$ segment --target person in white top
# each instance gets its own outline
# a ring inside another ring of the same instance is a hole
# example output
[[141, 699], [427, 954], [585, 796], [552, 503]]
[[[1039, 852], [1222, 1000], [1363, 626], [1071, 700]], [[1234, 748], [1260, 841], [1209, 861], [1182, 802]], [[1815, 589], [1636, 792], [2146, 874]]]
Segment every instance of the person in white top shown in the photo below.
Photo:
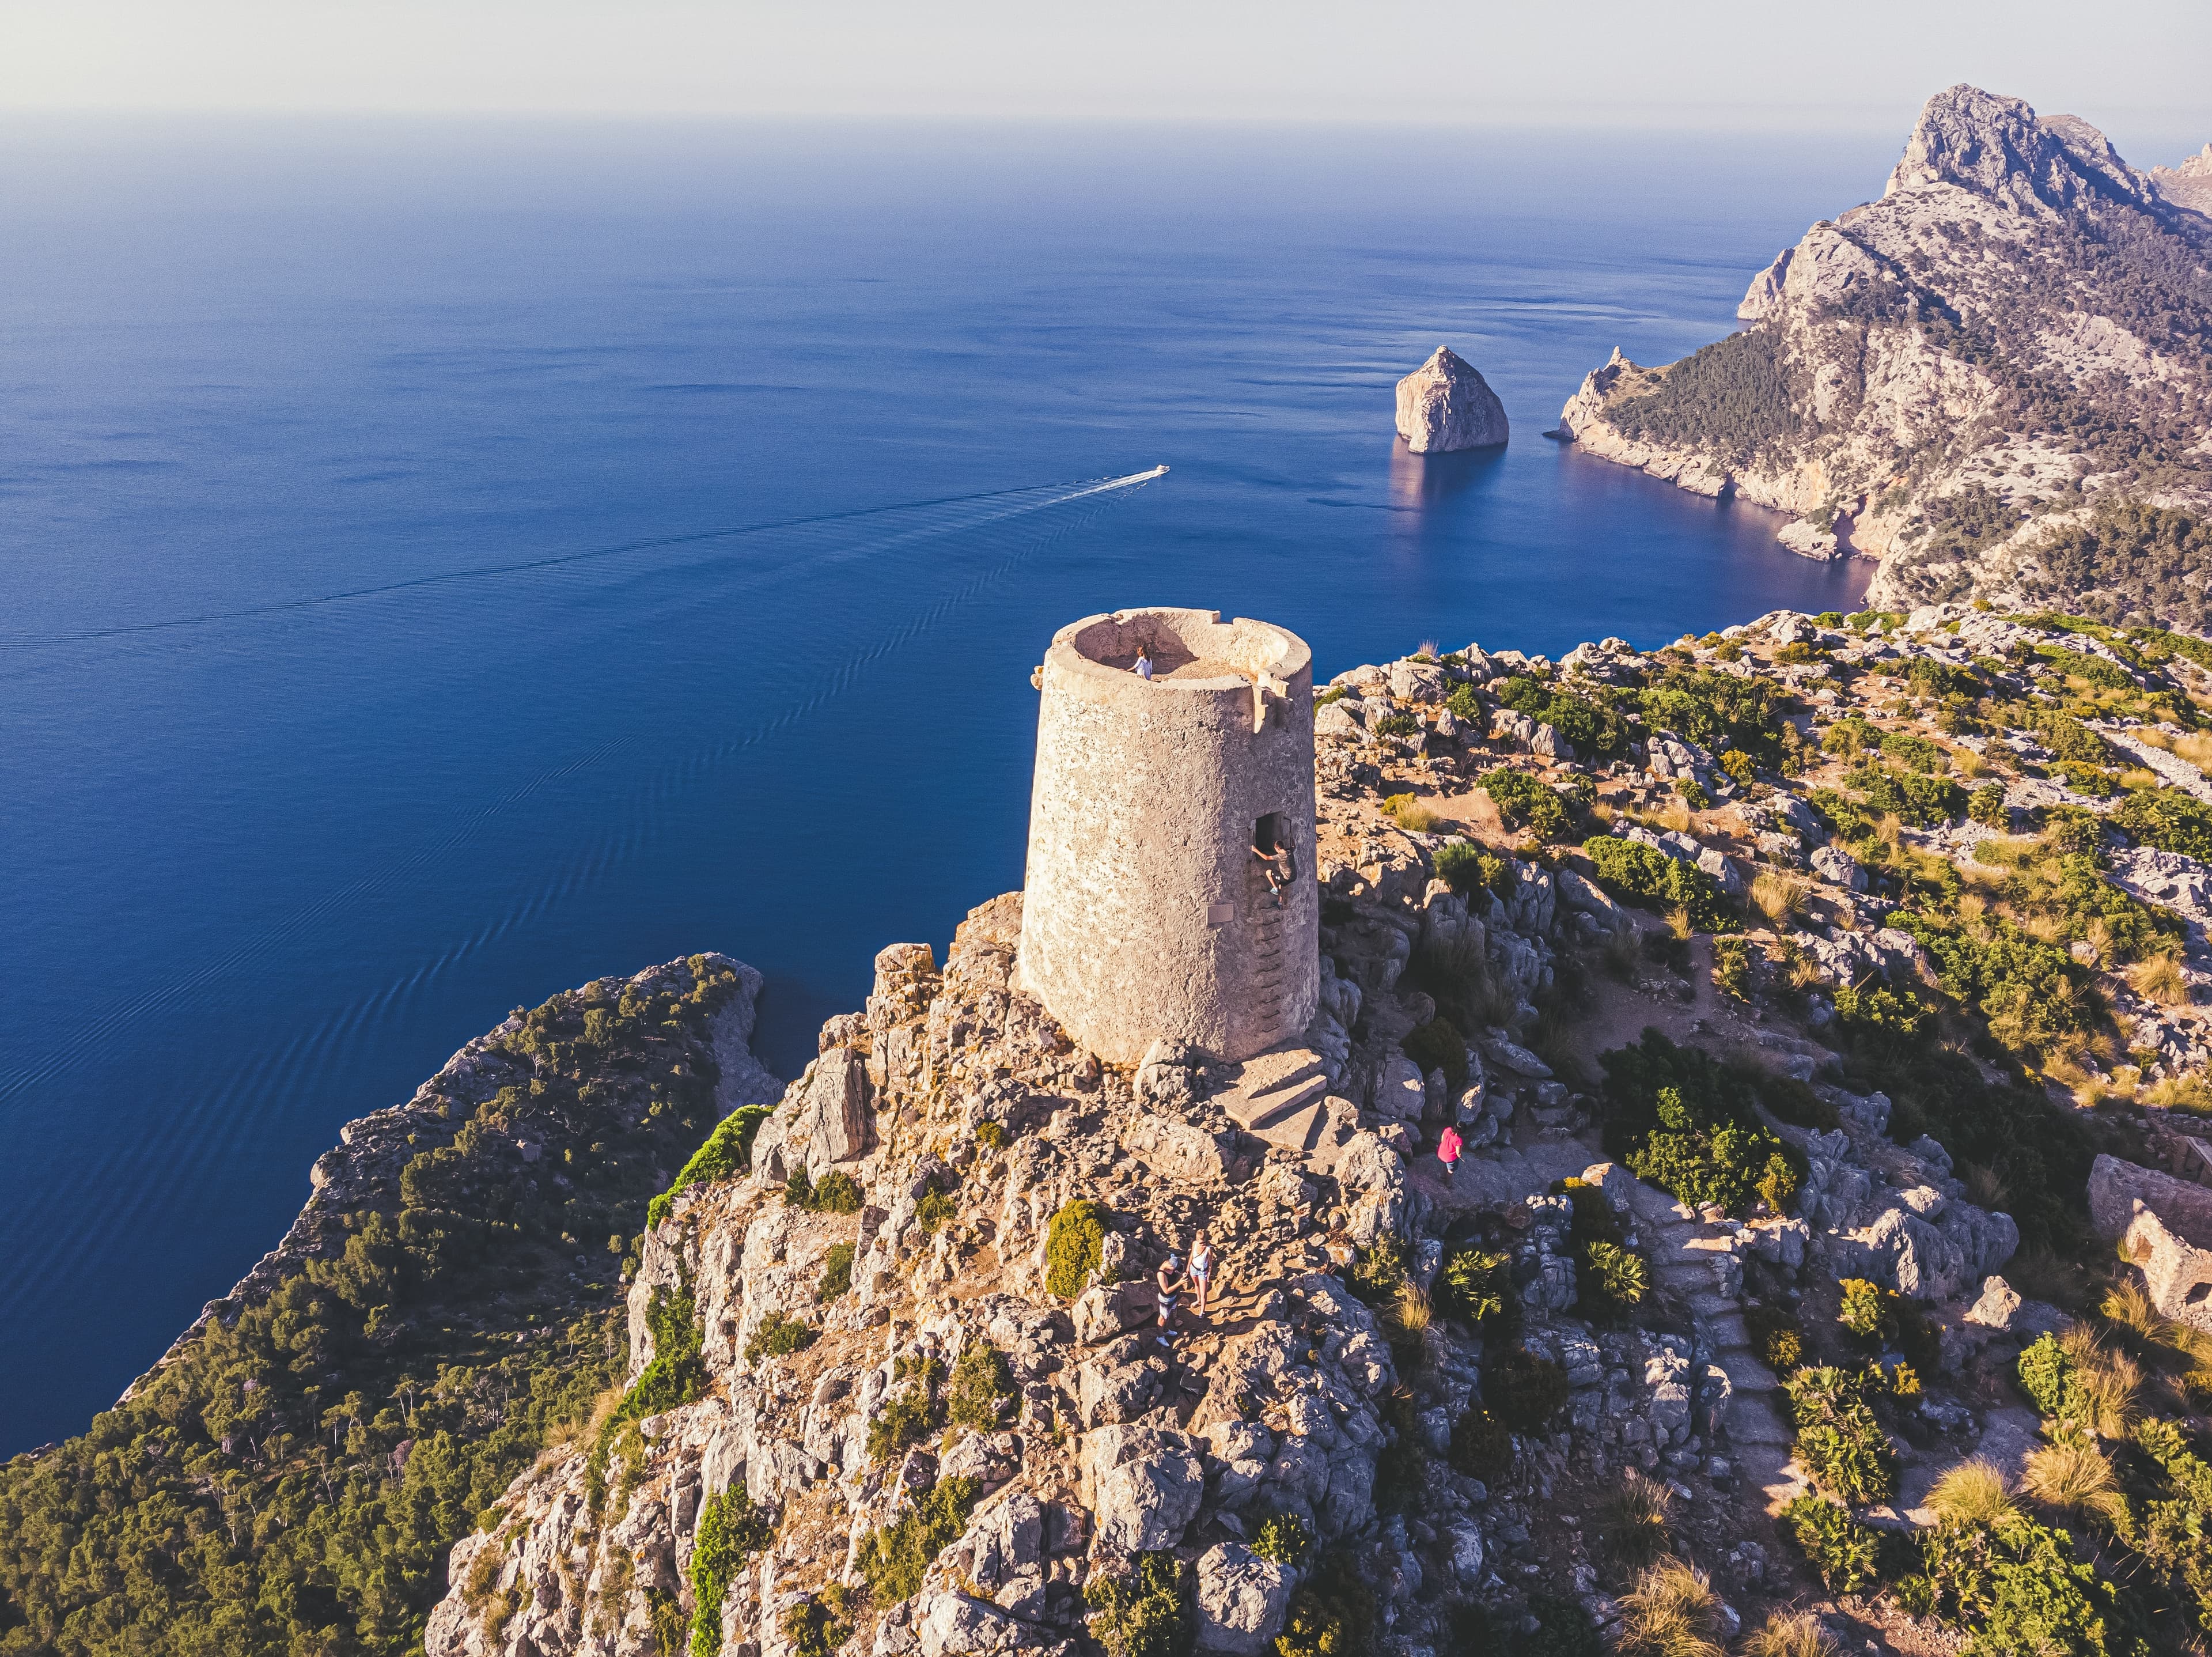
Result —
[[1201, 1230], [1194, 1234], [1190, 1251], [1188, 1272], [1188, 1280], [1194, 1288], [1197, 1315], [1202, 1319], [1206, 1315], [1218, 1258], [1204, 1234]]
[[1147, 647], [1140, 645], [1133, 669], [1139, 677], [1149, 683], [1153, 678], [1153, 663]]

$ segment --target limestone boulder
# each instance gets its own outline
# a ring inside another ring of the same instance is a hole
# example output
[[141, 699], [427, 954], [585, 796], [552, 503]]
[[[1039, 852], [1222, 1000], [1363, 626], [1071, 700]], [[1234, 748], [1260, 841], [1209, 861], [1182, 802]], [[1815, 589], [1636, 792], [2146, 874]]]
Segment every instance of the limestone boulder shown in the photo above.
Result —
[[1158, 1176], [1179, 1183], [1215, 1185], [1226, 1182], [1233, 1154], [1233, 1140], [1228, 1133], [1209, 1133], [1186, 1122], [1162, 1117], [1138, 1117], [1122, 1133], [1121, 1143]]
[[1093, 1484], [1093, 1507], [1100, 1544], [1128, 1554], [1175, 1547], [1197, 1514], [1204, 1496], [1204, 1472], [1195, 1442], [1181, 1432], [1115, 1424], [1086, 1435], [1084, 1447]]
[[1414, 454], [1440, 453], [1504, 445], [1509, 439], [1509, 423], [1502, 403], [1479, 371], [1447, 347], [1440, 346], [1426, 362], [1398, 382], [1396, 389], [1397, 430]]
[[1285, 1617], [1294, 1584], [1293, 1574], [1282, 1565], [1261, 1556], [1240, 1543], [1224, 1543], [1212, 1547], [1200, 1559], [1197, 1570], [1198, 1650], [1237, 1657], [1259, 1657], [1272, 1651]]
[[1813, 870], [1824, 879], [1852, 892], [1865, 891], [1868, 881], [1864, 869], [1847, 853], [1837, 847], [1823, 846], [1812, 852], [1809, 861]]

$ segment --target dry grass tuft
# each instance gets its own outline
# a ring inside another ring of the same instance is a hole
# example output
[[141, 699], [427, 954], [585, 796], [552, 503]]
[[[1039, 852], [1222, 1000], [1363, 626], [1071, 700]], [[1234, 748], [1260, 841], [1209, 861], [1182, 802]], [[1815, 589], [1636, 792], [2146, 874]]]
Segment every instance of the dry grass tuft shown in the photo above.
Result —
[[1693, 827], [1693, 817], [1687, 802], [1678, 796], [1672, 796], [1663, 801], [1648, 819], [1656, 823], [1660, 830], [1687, 832]]
[[2198, 1113], [2212, 1113], [2212, 1089], [2201, 1075], [2191, 1075], [2160, 1079], [2142, 1092], [2140, 1102], [2156, 1107]]
[[2005, 1267], [2006, 1280], [2025, 1298], [2045, 1301], [2062, 1307], [2078, 1308], [2086, 1303], [2091, 1286], [2087, 1274], [2078, 1264], [2063, 1258], [2044, 1244], [2022, 1248]]
[[2102, 1440], [2115, 1441], [2125, 1438], [2132, 1429], [2142, 1380], [2141, 1369], [2132, 1359], [2110, 1349], [2087, 1325], [2075, 1323], [2059, 1335], [2059, 1344], [2074, 1363], [2077, 1417], [2082, 1426]]
[[1802, 910], [1808, 895], [1808, 887], [1802, 882], [1774, 872], [1762, 872], [1754, 878], [1750, 889], [1751, 904], [1779, 932], [1793, 917]]
[[1623, 1480], [1600, 1502], [1596, 1525], [1601, 1544], [1607, 1556], [1624, 1569], [1643, 1571], [1671, 1552], [1671, 1521], [1675, 1496], [1667, 1485], [1631, 1467]]
[[2110, 1460], [2097, 1447], [2075, 1438], [2041, 1447], [2027, 1456], [2023, 1470], [2023, 1489], [2033, 1500], [2060, 1512], [2110, 1513], [2119, 1491], [2117, 1476]]
[[1978, 1206], [1991, 1211], [2009, 1211], [2010, 1191], [2001, 1176], [1990, 1168], [1982, 1164], [1968, 1161], [1960, 1165], [1957, 1172], [1966, 1188], [1968, 1200]]
[[1725, 1657], [1721, 1642], [1725, 1631], [1718, 1599], [1706, 1576], [1681, 1560], [1669, 1556], [1640, 1575], [1633, 1588], [1619, 1601], [1623, 1614], [1615, 1650], [1630, 1657]]
[[2164, 1332], [2171, 1324], [2158, 1310], [2143, 1285], [2131, 1278], [2107, 1291], [2098, 1307], [2105, 1319], [2146, 1341], [2164, 1342]]
[[1694, 934], [1695, 929], [1690, 911], [1686, 906], [1678, 905], [1668, 911], [1665, 917], [1669, 931], [1678, 940], [1687, 941]]
[[2186, 1005], [2190, 1001], [2189, 986], [2179, 960], [2169, 953], [2144, 958], [2129, 968], [2125, 976], [2131, 989], [2137, 994], [2164, 1006]]
[[1413, 1282], [1407, 1281], [1401, 1283], [1389, 1313], [1389, 1319], [1395, 1329], [1409, 1336], [1418, 1336], [1430, 1327], [1433, 1316], [1432, 1302], [1427, 1292]]
[[1771, 1614], [1764, 1626], [1747, 1638], [1741, 1648], [1743, 1657], [1837, 1657], [1840, 1648], [1819, 1619], [1808, 1612], [1790, 1613], [1778, 1611]]
[[2008, 1483], [2000, 1468], [1986, 1459], [1976, 1458], [1953, 1466], [1937, 1480], [1928, 1496], [1928, 1505], [1941, 1521], [1965, 1525], [1987, 1523], [2016, 1512]]

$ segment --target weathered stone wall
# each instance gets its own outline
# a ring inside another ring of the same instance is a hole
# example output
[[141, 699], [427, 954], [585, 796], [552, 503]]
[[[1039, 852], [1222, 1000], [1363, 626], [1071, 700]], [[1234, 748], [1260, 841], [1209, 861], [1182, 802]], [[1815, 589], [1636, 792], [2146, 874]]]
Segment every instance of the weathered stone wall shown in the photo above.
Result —
[[[1134, 1063], [1156, 1038], [1184, 1040], [1225, 1059], [1242, 1060], [1300, 1033], [1313, 1015], [1319, 995], [1311, 661], [1309, 647], [1285, 630], [1248, 619], [1222, 622], [1218, 612], [1158, 608], [1090, 617], [1057, 632], [1044, 661], [1018, 978], [1079, 1044], [1111, 1063]], [[1257, 820], [1279, 813], [1297, 874], [1285, 907], [1278, 908], [1251, 849]], [[1149, 684], [1131, 670], [1140, 643], [1153, 654], [1157, 673]]]
[[2096, 1157], [2087, 1186], [2092, 1220], [2101, 1236], [2118, 1240], [2123, 1256], [2142, 1269], [2152, 1300], [2162, 1315], [2212, 1328], [2212, 1191], [2106, 1154]]

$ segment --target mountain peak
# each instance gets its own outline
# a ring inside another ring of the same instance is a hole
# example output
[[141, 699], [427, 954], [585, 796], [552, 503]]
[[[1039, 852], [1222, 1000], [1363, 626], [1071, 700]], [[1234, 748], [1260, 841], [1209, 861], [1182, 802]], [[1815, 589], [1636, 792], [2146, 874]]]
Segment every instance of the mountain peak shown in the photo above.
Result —
[[1960, 82], [1929, 97], [1887, 183], [1885, 198], [1914, 187], [1952, 186], [2038, 216], [2069, 209], [2092, 197], [2146, 204], [2151, 192], [2100, 130], [2075, 116], [2039, 117], [2027, 102]]

